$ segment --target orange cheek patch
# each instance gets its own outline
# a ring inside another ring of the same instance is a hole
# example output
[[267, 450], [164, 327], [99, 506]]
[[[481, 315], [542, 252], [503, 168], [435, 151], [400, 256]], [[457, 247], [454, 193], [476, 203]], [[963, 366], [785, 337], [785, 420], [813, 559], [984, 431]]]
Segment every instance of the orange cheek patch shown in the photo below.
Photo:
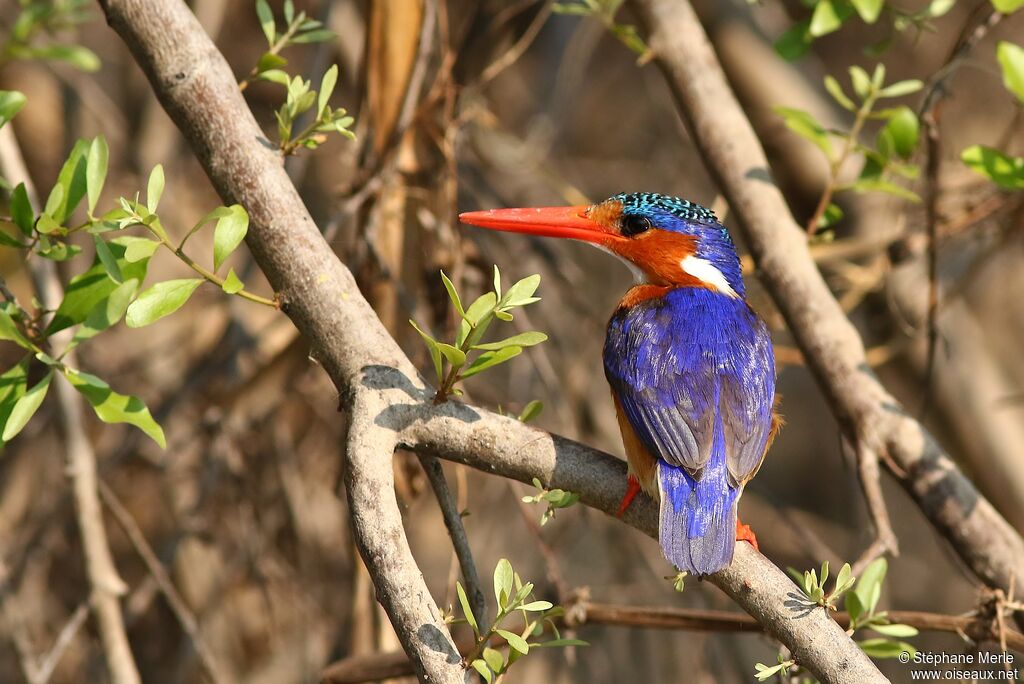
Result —
[[609, 247], [621, 256], [637, 265], [646, 273], [652, 284], [666, 286], [712, 287], [698, 278], [683, 271], [681, 264], [683, 259], [694, 254], [696, 250], [696, 239], [692, 236], [659, 229], [652, 229], [630, 240], [613, 243]]
[[588, 218], [606, 228], [618, 233], [620, 220], [622, 215], [623, 206], [621, 202], [616, 200], [608, 200], [600, 203], [591, 207], [587, 214]]

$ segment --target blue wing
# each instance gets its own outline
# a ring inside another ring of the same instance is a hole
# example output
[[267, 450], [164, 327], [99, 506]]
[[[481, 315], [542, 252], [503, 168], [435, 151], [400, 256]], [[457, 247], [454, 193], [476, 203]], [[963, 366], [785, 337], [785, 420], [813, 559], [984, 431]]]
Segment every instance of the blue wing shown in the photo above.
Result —
[[703, 288], [683, 288], [671, 291], [663, 298], [644, 301], [629, 309], [620, 309], [610, 321], [605, 347], [604, 361], [606, 376], [636, 434], [653, 455], [699, 480], [714, 452], [716, 424], [721, 426], [725, 461], [731, 486], [738, 487], [750, 479], [761, 463], [771, 430], [775, 382], [774, 360], [768, 328], [744, 302]]

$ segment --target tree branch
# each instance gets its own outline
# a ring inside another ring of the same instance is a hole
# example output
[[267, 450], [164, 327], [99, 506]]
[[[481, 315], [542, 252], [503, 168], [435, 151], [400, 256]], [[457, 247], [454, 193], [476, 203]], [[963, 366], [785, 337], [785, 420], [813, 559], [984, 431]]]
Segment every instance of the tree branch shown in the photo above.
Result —
[[[224, 202], [245, 205], [251, 220], [246, 241], [282, 302], [282, 309], [310, 342], [313, 352], [340, 391], [341, 405], [350, 415], [345, 481], [357, 543], [390, 618], [422, 681], [461, 682], [464, 674], [460, 657], [409, 551], [393, 489], [390, 459], [396, 443], [528, 482], [533, 478], [579, 493], [585, 502], [612, 514], [626, 484], [624, 462], [573, 442], [527, 427], [521, 422], [451, 402], [435, 408], [417, 373], [359, 293], [351, 275], [329, 249], [237, 89], [231, 70], [182, 1], [108, 0], [102, 3], [110, 25], [120, 34], [147, 75], [159, 99], [191, 145]], [[790, 649], [796, 659], [824, 682], [884, 682], [874, 665], [831, 619], [817, 611], [806, 615], [792, 610], [797, 588], [780, 570], [746, 544], [739, 544], [732, 566], [710, 578]], [[657, 512], [649, 500], [633, 505], [625, 520], [650, 535], [656, 535]]]
[[759, 275], [786, 320], [833, 411], [850, 441], [881, 456], [927, 517], [980, 579], [994, 587], [1024, 586], [1024, 540], [967, 479], [930, 433], [883, 387], [866, 362], [863, 343], [825, 283], [809, 253], [804, 232], [799, 228], [772, 177], [761, 145], [729, 87], [706, 36], [689, 3], [678, 0], [630, 0], [642, 24], [647, 28], [649, 45], [710, 172], [738, 218], [746, 241], [759, 267]]

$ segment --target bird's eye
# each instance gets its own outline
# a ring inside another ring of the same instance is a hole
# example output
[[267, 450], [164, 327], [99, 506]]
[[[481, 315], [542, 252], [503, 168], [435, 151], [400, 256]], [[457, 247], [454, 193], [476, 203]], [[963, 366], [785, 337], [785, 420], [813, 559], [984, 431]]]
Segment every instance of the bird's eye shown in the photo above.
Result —
[[649, 218], [643, 216], [631, 215], [626, 215], [622, 217], [620, 230], [621, 234], [627, 237], [631, 237], [644, 232], [652, 228], [652, 224]]

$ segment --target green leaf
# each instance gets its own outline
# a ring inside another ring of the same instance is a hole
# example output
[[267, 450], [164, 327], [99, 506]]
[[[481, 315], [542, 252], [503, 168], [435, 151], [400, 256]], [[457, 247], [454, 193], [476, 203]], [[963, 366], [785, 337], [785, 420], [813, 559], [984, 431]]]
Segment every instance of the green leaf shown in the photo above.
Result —
[[545, 341], [549, 338], [545, 333], [534, 331], [529, 331], [512, 336], [496, 342], [473, 345], [472, 349], [485, 350], [499, 350], [509, 346], [514, 346], [527, 347], [536, 345]]
[[844, 608], [849, 615], [852, 623], [856, 623], [860, 616], [864, 614], [865, 612], [864, 606], [856, 592], [850, 592], [845, 595], [844, 602]]
[[440, 352], [448, 361], [453, 367], [460, 367], [466, 363], [466, 354], [460, 349], [446, 343], [437, 342], [437, 347]]
[[333, 31], [320, 29], [298, 34], [290, 42], [298, 44], [321, 42], [332, 40], [337, 36]]
[[31, 47], [31, 55], [38, 59], [53, 60], [67, 62], [81, 71], [92, 72], [99, 70], [101, 63], [97, 55], [89, 49], [79, 45], [49, 45], [38, 47]]
[[[1007, 90], [1014, 94], [1020, 103], [1024, 103], [1024, 48], [1007, 41], [1002, 41], [998, 43], [996, 54], [1002, 71], [1003, 82]], [[1024, 4], [1024, 0], [1019, 5]]]
[[118, 284], [123, 283], [124, 279], [116, 258], [105, 240], [98, 235], [93, 236], [96, 251], [96, 255], [111, 279]]
[[557, 647], [580, 646], [589, 646], [589, 642], [583, 640], [575, 639], [560, 638], [543, 642], [532, 643], [530, 644], [531, 648], [544, 647]]
[[1012, 157], [992, 148], [978, 145], [974, 145], [965, 149], [961, 155], [961, 160], [974, 171], [987, 177], [1002, 187], [1009, 189], [1024, 189], [1024, 157]]
[[123, 395], [113, 391], [106, 382], [93, 375], [68, 368], [64, 370], [64, 375], [73, 386], [83, 395], [93, 408], [100, 420], [107, 423], [125, 423], [133, 425], [141, 430], [162, 448], [166, 448], [166, 440], [162, 429], [155, 421], [142, 400], [135, 396]]
[[[0, 375], [0, 436], [15, 406], [27, 390], [27, 372], [30, 356], [26, 358]], [[0, 437], [0, 447], [4, 440]]]
[[235, 272], [233, 268], [231, 268], [228, 273], [222, 285], [223, 291], [228, 294], [235, 294], [244, 289], [244, 285]]
[[782, 117], [787, 127], [795, 133], [819, 147], [829, 159], [832, 159], [832, 148], [828, 133], [822, 125], [810, 114], [799, 109], [777, 106], [773, 110]]
[[534, 274], [518, 281], [508, 289], [498, 304], [502, 308], [506, 308], [519, 306], [523, 306], [537, 300], [533, 296], [539, 286], [541, 279], [540, 274]]
[[33, 349], [33, 345], [20, 331], [10, 313], [4, 308], [0, 308], [0, 340], [6, 340], [11, 341], [26, 349]]
[[849, 72], [854, 91], [863, 101], [869, 94], [871, 89], [871, 79], [863, 68], [857, 65], [849, 67]]
[[919, 632], [915, 627], [903, 624], [872, 624], [870, 627], [871, 630], [889, 637], [904, 638], [916, 636]]
[[783, 666], [781, 664], [770, 667], [756, 662], [755, 667], [756, 672], [755, 674], [757, 681], [765, 681], [773, 677], [782, 670]]
[[8, 122], [13, 119], [26, 103], [27, 99], [24, 94], [18, 91], [0, 91], [0, 129]]
[[82, 325], [76, 332], [71, 344], [74, 346], [117, 324], [124, 315], [136, 292], [140, 281], [133, 279], [129, 279], [119, 285], [104, 299], [99, 302], [88, 315]]
[[109, 151], [105, 139], [101, 136], [97, 136], [91, 143], [87, 157], [86, 168], [86, 179], [88, 202], [88, 211], [91, 216], [95, 208], [102, 190], [107, 175]]
[[491, 684], [493, 681], [493, 675], [486, 662], [482, 659], [476, 659], [472, 661], [471, 666], [483, 677], [487, 684]]
[[279, 55], [269, 52], [265, 52], [258, 61], [257, 66], [257, 72], [261, 73], [287, 65], [287, 60]]
[[41, 405], [46, 395], [54, 373], [50, 371], [33, 387], [17, 400], [3, 428], [2, 441], [7, 442], [14, 438], [25, 426]]
[[322, 79], [320, 89], [318, 95], [317, 114], [318, 118], [322, 117], [328, 104], [337, 82], [338, 69], [337, 65], [332, 65], [325, 73]]
[[471, 608], [465, 591], [461, 584], [458, 581], [456, 586], [458, 598], [464, 614], [468, 622], [476, 634], [479, 635], [479, 628], [475, 617]]
[[924, 86], [920, 80], [912, 79], [897, 82], [883, 88], [879, 92], [879, 97], [883, 97], [892, 98], [904, 96], [918, 91]]
[[483, 652], [483, 658], [490, 669], [495, 673], [500, 673], [505, 666], [504, 658], [500, 652], [492, 648], [486, 647]]
[[50, 215], [58, 225], [63, 224], [67, 217], [72, 213], [86, 193], [86, 159], [91, 143], [85, 140], [78, 140], [72, 150], [59, 173], [57, 182], [51, 191], [46, 203], [45, 213]]
[[156, 284], [142, 293], [128, 308], [126, 319], [127, 327], [136, 328], [146, 326], [172, 313], [184, 305], [195, 290], [205, 280], [198, 278], [190, 278], [164, 281]]
[[842, 0], [819, 0], [815, 6], [808, 30], [811, 36], [820, 37], [838, 30], [846, 19], [852, 15], [853, 10], [849, 3]]
[[805, 20], [794, 25], [780, 36], [774, 44], [775, 51], [786, 61], [793, 62], [808, 52], [813, 38], [809, 32], [810, 20]]
[[527, 404], [519, 415], [518, 420], [524, 423], [527, 423], [537, 417], [542, 411], [544, 406], [542, 402], [538, 400], [532, 400]]
[[121, 237], [122, 242], [125, 246], [124, 256], [124, 260], [130, 263], [134, 263], [147, 260], [151, 257], [160, 246], [161, 243], [147, 238], [130, 236]]
[[864, 653], [873, 658], [894, 658], [899, 657], [901, 653], [906, 652], [912, 655], [917, 651], [914, 647], [904, 642], [896, 642], [883, 638], [876, 638], [856, 642], [858, 646], [862, 649]]
[[915, 193], [905, 188], [885, 180], [878, 178], [860, 178], [850, 185], [849, 187], [858, 193], [862, 193], [875, 191], [890, 194], [917, 203], [922, 199]]
[[875, 594], [876, 588], [880, 589], [887, 571], [887, 560], [883, 557], [875, 560], [866, 568], [859, 578], [854, 591], [861, 603], [866, 609], [868, 613], [874, 613], [879, 594]]
[[488, 351], [482, 354], [473, 361], [466, 369], [461, 372], [461, 377], [466, 378], [470, 377], [499, 364], [503, 363], [518, 355], [522, 352], [522, 347], [512, 346], [495, 351]]
[[427, 346], [435, 368], [438, 383], [444, 382], [444, 377], [441, 352], [439, 348], [439, 343], [430, 335], [420, 328], [414, 320], [410, 319], [409, 322], [421, 336]]
[[884, 3], [883, 0], [851, 0], [854, 7], [863, 21], [869, 24], [873, 24], [878, 18]]
[[[293, 24], [294, 10], [294, 5], [293, 0], [285, 0], [284, 7], [284, 12], [285, 22], [289, 25]], [[303, 12], [302, 14], [303, 18], [305, 15]]]
[[1016, 11], [1022, 7], [1024, 7], [1024, 0], [991, 0], [993, 7], [998, 11], [1004, 14], [1010, 14]]
[[440, 272], [442, 281], [450, 299], [461, 317], [465, 315], [465, 311], [461, 302], [461, 299], [454, 285], [442, 269]]
[[286, 72], [279, 69], [270, 69], [261, 72], [257, 75], [257, 79], [273, 82], [287, 87], [289, 82], [289, 78]]
[[541, 600], [537, 600], [522, 605], [517, 609], [532, 612], [543, 612], [553, 608], [553, 604], [547, 601]]
[[[946, 15], [955, 5], [957, 0], [933, 0], [928, 6], [926, 11], [928, 16], [931, 18], [936, 18]], [[1024, 5], [1024, 0], [1010, 0], [1019, 4], [1017, 5]]]
[[850, 111], [856, 111], [856, 106], [850, 98], [846, 95], [838, 81], [834, 77], [827, 75], [824, 79], [824, 85], [827, 91], [842, 107]]
[[146, 206], [150, 213], [156, 213], [165, 185], [165, 178], [163, 168], [161, 164], [157, 164], [152, 170], [149, 177], [147, 187]]
[[269, 45], [273, 46], [276, 36], [276, 23], [271, 10], [266, 0], [256, 0], [256, 12], [263, 32]]
[[513, 580], [514, 572], [510, 563], [507, 559], [501, 558], [497, 564], [494, 571], [493, 578], [494, 596], [495, 595], [499, 609], [505, 609], [512, 594]]
[[889, 119], [884, 128], [890, 134], [896, 153], [906, 160], [911, 156], [917, 145], [919, 137], [919, 121], [913, 110], [905, 106], [900, 106]]
[[839, 222], [843, 218], [844, 214], [841, 208], [834, 203], [829, 203], [818, 222], [818, 227], [824, 229], [832, 226]]
[[236, 204], [229, 207], [229, 213], [219, 218], [216, 224], [214, 235], [214, 271], [218, 270], [225, 260], [239, 245], [245, 237], [248, 229], [249, 218], [247, 213], [241, 205]]
[[34, 214], [24, 183], [19, 183], [12, 193], [10, 203], [10, 208], [13, 221], [25, 236], [31, 236], [33, 230], [34, 218]]
[[503, 629], [494, 630], [507, 641], [511, 648], [512, 648], [524, 655], [528, 654], [530, 646], [520, 635]]

